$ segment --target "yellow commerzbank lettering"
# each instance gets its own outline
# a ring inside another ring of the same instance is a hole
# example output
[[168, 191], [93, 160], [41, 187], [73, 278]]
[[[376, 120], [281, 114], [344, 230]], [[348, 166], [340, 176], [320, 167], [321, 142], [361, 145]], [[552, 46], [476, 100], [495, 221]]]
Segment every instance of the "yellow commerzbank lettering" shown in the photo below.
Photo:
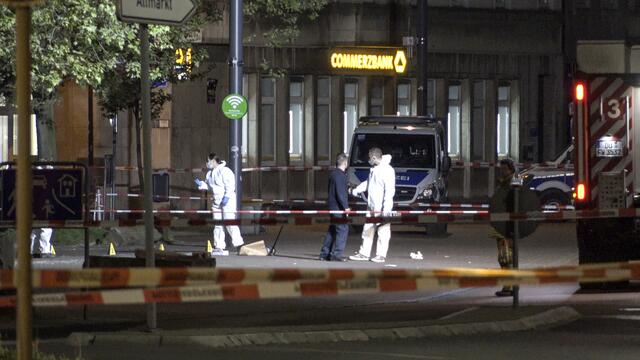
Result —
[[406, 68], [406, 58], [402, 50], [398, 50], [395, 55], [381, 55], [365, 54], [347, 53], [335, 52], [331, 54], [330, 59], [331, 67], [337, 69], [373, 70], [390, 70], [399, 73], [403, 73]]

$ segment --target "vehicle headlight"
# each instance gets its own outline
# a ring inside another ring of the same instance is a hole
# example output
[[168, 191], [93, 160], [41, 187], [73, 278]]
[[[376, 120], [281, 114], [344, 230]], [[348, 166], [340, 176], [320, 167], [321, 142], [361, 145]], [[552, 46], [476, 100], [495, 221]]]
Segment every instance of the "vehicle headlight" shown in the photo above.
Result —
[[434, 198], [436, 194], [436, 191], [435, 184], [431, 184], [433, 185], [430, 185], [421, 192], [418, 197], [420, 199], [426, 199], [430, 200]]

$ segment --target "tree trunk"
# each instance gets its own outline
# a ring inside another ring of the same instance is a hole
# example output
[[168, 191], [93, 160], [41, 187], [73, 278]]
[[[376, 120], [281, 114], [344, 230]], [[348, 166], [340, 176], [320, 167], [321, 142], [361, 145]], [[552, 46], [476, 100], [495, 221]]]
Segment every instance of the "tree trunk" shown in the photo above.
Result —
[[36, 116], [36, 130], [37, 138], [38, 160], [41, 161], [53, 161], [57, 160], [57, 153], [56, 132], [54, 118], [54, 110], [55, 100], [49, 100], [41, 106], [35, 109], [34, 112]]

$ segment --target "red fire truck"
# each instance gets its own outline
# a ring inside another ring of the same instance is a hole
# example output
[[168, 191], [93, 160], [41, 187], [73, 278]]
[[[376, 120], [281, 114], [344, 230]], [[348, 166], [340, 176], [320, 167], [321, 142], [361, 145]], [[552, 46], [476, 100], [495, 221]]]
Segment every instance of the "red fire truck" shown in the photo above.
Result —
[[[577, 70], [574, 86], [575, 91], [572, 107], [572, 130], [574, 134], [574, 202], [577, 210], [595, 210], [640, 207], [640, 46], [632, 46], [620, 41], [578, 42], [577, 53]], [[640, 259], [640, 218], [613, 218], [607, 219], [581, 220], [577, 221], [577, 235], [580, 263], [591, 263]]]

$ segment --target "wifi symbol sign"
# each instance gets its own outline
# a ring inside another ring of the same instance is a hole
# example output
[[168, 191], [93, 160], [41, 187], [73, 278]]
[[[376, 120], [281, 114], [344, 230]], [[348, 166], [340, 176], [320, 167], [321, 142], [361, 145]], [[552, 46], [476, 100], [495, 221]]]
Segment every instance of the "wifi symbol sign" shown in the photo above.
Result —
[[247, 110], [247, 100], [242, 96], [238, 94], [230, 94], [223, 99], [222, 104], [222, 111], [227, 118], [232, 119], [240, 119], [246, 114]]

